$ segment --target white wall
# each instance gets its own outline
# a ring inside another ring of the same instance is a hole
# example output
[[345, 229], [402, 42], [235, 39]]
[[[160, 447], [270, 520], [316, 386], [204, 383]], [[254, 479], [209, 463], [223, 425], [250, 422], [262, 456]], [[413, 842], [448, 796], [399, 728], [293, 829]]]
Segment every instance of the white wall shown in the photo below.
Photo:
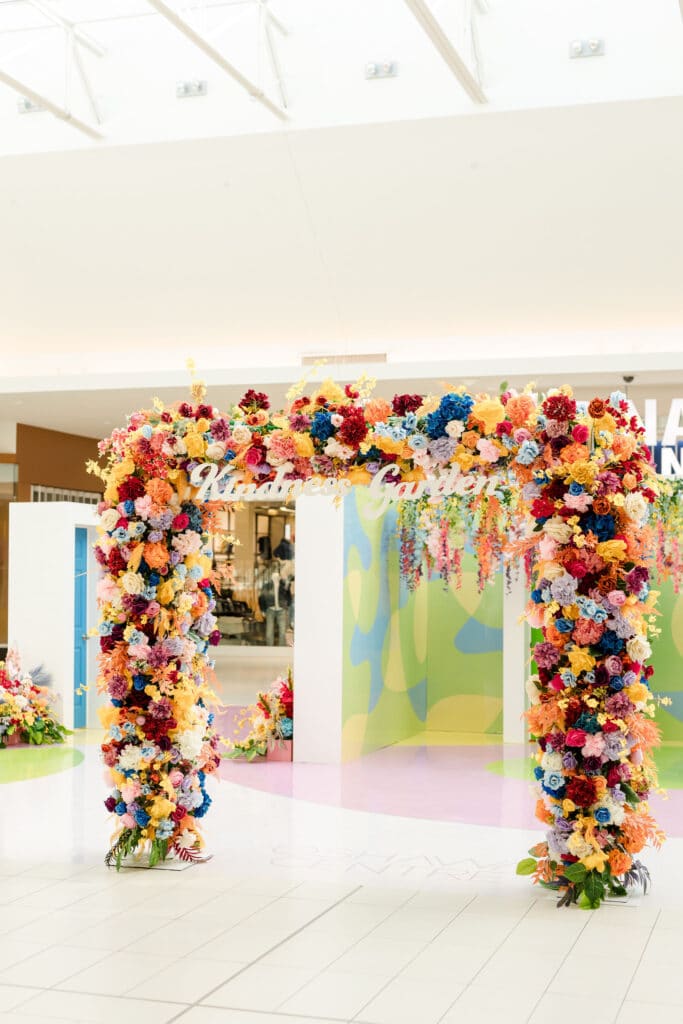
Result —
[[[61, 503], [16, 503], [10, 506], [9, 551], [9, 614], [8, 635], [9, 645], [18, 648], [24, 668], [30, 669], [40, 664], [52, 675], [52, 687], [60, 698], [62, 720], [69, 729], [73, 726], [74, 593], [75, 527], [88, 527], [92, 536], [96, 517], [94, 506], [66, 502]], [[98, 578], [93, 556], [89, 561], [88, 627], [96, 624], [91, 583]], [[88, 679], [91, 683], [88, 705], [93, 702], [95, 645], [95, 639], [88, 641]]]
[[343, 505], [336, 506], [332, 497], [303, 496], [297, 499], [297, 520], [294, 670], [295, 692], [295, 760], [322, 763], [339, 763], [342, 754], [343, 630], [344, 527]]

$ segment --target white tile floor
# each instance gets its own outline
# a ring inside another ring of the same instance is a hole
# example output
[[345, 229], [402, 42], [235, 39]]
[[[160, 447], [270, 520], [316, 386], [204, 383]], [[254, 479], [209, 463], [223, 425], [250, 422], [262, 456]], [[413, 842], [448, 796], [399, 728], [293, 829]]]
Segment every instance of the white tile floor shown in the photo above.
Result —
[[495, 1022], [622, 1024], [683, 1022], [683, 993], [678, 972], [683, 931], [683, 892], [678, 885], [683, 841], [671, 841], [662, 854], [648, 858], [656, 881], [652, 895], [628, 905], [609, 906], [594, 914], [556, 910], [552, 899], [514, 875], [514, 864], [534, 839], [530, 833], [379, 816], [307, 804], [225, 784], [219, 787], [205, 828], [214, 859], [181, 872], [128, 870], [117, 875], [101, 864], [108, 837], [96, 748], [87, 748], [85, 764], [63, 774], [0, 787], [0, 1024], [62, 1021], [104, 1024], [340, 1024], [485, 1024]]

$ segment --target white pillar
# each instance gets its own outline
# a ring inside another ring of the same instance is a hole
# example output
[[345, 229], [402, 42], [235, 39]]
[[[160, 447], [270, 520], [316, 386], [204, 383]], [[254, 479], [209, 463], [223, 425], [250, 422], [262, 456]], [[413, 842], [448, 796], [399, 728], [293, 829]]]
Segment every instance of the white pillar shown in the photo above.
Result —
[[529, 647], [530, 642], [528, 625], [520, 619], [524, 612], [528, 596], [524, 574], [520, 572], [519, 578], [512, 581], [510, 594], [504, 588], [503, 605], [503, 737], [505, 743], [522, 743], [526, 741], [527, 735], [526, 725], [522, 715], [526, 706], [526, 693], [525, 686], [528, 671]]
[[332, 497], [308, 495], [298, 498], [296, 508], [296, 567], [294, 669], [295, 715], [294, 760], [321, 763], [340, 763], [342, 755], [343, 619], [344, 543], [344, 516], [342, 504], [336, 505]]

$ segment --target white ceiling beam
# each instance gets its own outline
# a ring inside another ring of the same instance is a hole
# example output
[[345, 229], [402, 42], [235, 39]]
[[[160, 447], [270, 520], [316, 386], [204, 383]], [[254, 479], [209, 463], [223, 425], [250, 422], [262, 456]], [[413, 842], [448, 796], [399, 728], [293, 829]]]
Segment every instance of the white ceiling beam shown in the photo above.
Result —
[[72, 33], [76, 41], [82, 45], [95, 55], [101, 57], [106, 56], [106, 51], [104, 47], [91, 37], [80, 29], [75, 23], [57, 11], [45, 0], [27, 0], [30, 5], [48, 19]]
[[451, 70], [466, 92], [475, 103], [484, 104], [488, 101], [480, 84], [465, 63], [432, 13], [425, 0], [403, 0], [429, 38], [446, 64]]
[[147, 0], [155, 10], [188, 39], [222, 70], [235, 81], [251, 96], [282, 121], [288, 121], [288, 115], [283, 109], [271, 100], [267, 96], [258, 86], [245, 76], [230, 62], [204, 37], [199, 33], [163, 0]]
[[71, 126], [90, 138], [97, 141], [101, 140], [104, 136], [93, 127], [74, 115], [64, 107], [54, 102], [44, 95], [19, 80], [0, 68], [0, 81], [36, 105], [45, 109], [58, 119]]

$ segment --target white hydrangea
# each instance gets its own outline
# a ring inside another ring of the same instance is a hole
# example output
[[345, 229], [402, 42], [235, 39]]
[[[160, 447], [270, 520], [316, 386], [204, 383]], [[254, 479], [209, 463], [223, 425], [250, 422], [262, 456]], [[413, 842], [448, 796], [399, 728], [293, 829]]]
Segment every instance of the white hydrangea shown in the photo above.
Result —
[[638, 524], [642, 523], [647, 519], [649, 511], [648, 503], [641, 493], [635, 492], [627, 495], [625, 499], [624, 506], [625, 511], [629, 518]]
[[141, 748], [133, 744], [127, 744], [121, 751], [119, 755], [117, 767], [120, 771], [131, 770], [138, 770], [142, 762], [142, 755]]
[[180, 752], [183, 759], [190, 761], [196, 760], [200, 754], [203, 742], [203, 726], [195, 726], [194, 728], [180, 733], [175, 742]]
[[563, 767], [562, 758], [560, 753], [553, 751], [546, 751], [541, 761], [541, 767], [546, 771], [561, 771]]

